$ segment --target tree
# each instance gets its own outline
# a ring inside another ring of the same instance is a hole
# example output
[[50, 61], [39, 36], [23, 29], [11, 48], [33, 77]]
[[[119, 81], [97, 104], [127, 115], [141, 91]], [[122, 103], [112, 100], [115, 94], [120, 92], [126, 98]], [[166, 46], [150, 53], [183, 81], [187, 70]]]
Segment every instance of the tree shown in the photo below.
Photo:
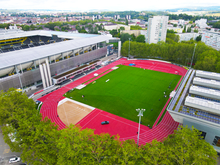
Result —
[[130, 30], [142, 30], [142, 28], [138, 25], [134, 25], [136, 26], [130, 26]]
[[197, 33], [198, 33], [198, 29], [194, 29], [194, 32]]
[[122, 44], [126, 41], [130, 40], [128, 39], [132, 37], [127, 33], [123, 33], [121, 36], [120, 41], [121, 39]]
[[208, 143], [200, 136], [201, 132], [197, 130], [193, 127], [190, 129], [186, 126], [187, 127], [180, 126], [180, 128], [171, 135], [167, 136], [169, 137], [164, 140], [164, 143], [165, 147], [168, 147], [170, 152], [169, 157], [169, 161], [171, 161], [173, 165], [174, 164], [188, 165], [191, 164], [201, 164], [216, 164], [217, 154], [213, 147]]
[[27, 25], [25, 25], [22, 29], [25, 31], [29, 31], [30, 29], [31, 28]]
[[[167, 41], [167, 38], [171, 39], [175, 42], [179, 42], [179, 37], [180, 39], [179, 35], [177, 35], [174, 33], [167, 33], [166, 39]], [[168, 39], [168, 41], [169, 41], [169, 40]]]
[[110, 33], [113, 37], [117, 37], [118, 35], [118, 31], [115, 29], [111, 30], [110, 29]]
[[177, 24], [172, 25], [175, 27], [177, 27]]
[[144, 35], [140, 35], [136, 38], [136, 42], [140, 42], [145, 43], [145, 36]]
[[[204, 163], [205, 164], [216, 164], [216, 160], [217, 154], [213, 147], [202, 138], [200, 132], [194, 128], [190, 129], [182, 126], [173, 134], [168, 136], [163, 142], [153, 141], [148, 144], [140, 146], [137, 146], [134, 140], [120, 141], [118, 136], [114, 136], [104, 133], [99, 135], [94, 133], [94, 131], [90, 129], [82, 129], [78, 126], [71, 125], [61, 130], [57, 130], [58, 127], [47, 118], [43, 119], [36, 109], [36, 106], [33, 100], [28, 98], [25, 93], [18, 92], [14, 89], [8, 89], [10, 90], [7, 92], [0, 91], [0, 124], [3, 125], [2, 130], [5, 140], [13, 151], [22, 151], [21, 157], [23, 161], [25, 161], [34, 165], [63, 164], [147, 164], [151, 165], [158, 164], [179, 164], [183, 165]], [[141, 54], [147, 53], [154, 54], [155, 50], [164, 58], [165, 58], [163, 49], [165, 49], [166, 45], [170, 45], [160, 41], [158, 44], [148, 44], [135, 42], [131, 42], [131, 46], [136, 48], [132, 53], [140, 50]], [[8, 136], [9, 133], [16, 133], [15, 139], [14, 143]], [[128, 40], [122, 45], [128, 47]], [[215, 55], [215, 52], [209, 52], [210, 54]], [[203, 55], [200, 60], [207, 57]], [[150, 46], [152, 50], [145, 48]], [[190, 44], [183, 43], [185, 46]], [[181, 57], [179, 53], [177, 57]], [[199, 47], [203, 45], [198, 44]], [[161, 50], [157, 51], [159, 47]]]
[[125, 27], [120, 27], [120, 30], [125, 30]]
[[184, 26], [184, 28], [182, 32], [182, 33], [186, 33], [186, 26]]
[[128, 25], [128, 20], [126, 18], [126, 25]]
[[196, 41], [201, 41], [202, 36], [200, 35], [196, 37]]
[[187, 28], [187, 32], [191, 32], [191, 28], [189, 28], [191, 27]]

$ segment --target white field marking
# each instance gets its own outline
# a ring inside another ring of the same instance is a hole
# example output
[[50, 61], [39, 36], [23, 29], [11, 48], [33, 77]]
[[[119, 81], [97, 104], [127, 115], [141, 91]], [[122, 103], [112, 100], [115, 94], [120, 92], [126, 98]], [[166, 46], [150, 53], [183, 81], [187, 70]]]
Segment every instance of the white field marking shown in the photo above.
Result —
[[72, 102], [76, 104], [80, 105], [93, 110], [96, 109], [94, 107], [87, 105], [77, 101], [67, 98], [66, 98], [62, 100], [58, 103], [58, 107], [59, 106], [64, 103], [68, 101]]

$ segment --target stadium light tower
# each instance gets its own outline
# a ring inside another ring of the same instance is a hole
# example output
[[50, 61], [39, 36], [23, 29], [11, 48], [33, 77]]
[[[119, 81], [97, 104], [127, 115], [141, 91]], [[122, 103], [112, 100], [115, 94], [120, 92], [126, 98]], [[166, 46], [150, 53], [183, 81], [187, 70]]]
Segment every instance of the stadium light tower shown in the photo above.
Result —
[[129, 48], [128, 59], [130, 55], [130, 39], [132, 38], [129, 38]]
[[196, 42], [195, 44], [193, 54], [191, 61], [190, 68], [192, 67], [193, 58], [194, 58], [195, 51], [197, 44]]
[[140, 113], [136, 116], [139, 116], [139, 121], [138, 134], [137, 141], [137, 145], [139, 145], [139, 140], [140, 128], [141, 116], [143, 116], [143, 111], [144, 113], [145, 109], [141, 109], [139, 108], [135, 110]]

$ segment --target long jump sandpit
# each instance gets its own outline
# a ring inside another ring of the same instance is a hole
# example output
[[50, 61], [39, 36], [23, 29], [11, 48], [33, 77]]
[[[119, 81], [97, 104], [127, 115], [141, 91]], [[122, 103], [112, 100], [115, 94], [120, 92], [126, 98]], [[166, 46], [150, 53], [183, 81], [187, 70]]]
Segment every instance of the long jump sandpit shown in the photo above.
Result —
[[84, 104], [67, 98], [65, 98], [58, 103], [57, 112], [61, 121], [66, 125], [69, 126], [71, 124], [75, 125], [77, 123], [92, 111], [96, 108]]

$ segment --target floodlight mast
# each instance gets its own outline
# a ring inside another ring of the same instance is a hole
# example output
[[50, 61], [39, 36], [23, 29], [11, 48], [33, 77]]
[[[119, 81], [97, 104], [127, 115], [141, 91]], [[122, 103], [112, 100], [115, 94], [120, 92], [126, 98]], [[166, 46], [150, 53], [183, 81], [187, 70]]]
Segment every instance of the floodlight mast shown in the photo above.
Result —
[[196, 42], [195, 44], [193, 54], [191, 61], [190, 68], [192, 67], [193, 60], [195, 52], [195, 51], [197, 44]]
[[143, 111], [144, 113], [145, 109], [141, 109], [139, 108], [135, 110], [140, 113], [136, 116], [139, 116], [139, 124], [138, 131], [137, 144], [139, 147], [139, 140], [140, 128], [141, 116], [143, 116]]
[[129, 38], [129, 48], [128, 59], [130, 55], [130, 39], [132, 38]]

